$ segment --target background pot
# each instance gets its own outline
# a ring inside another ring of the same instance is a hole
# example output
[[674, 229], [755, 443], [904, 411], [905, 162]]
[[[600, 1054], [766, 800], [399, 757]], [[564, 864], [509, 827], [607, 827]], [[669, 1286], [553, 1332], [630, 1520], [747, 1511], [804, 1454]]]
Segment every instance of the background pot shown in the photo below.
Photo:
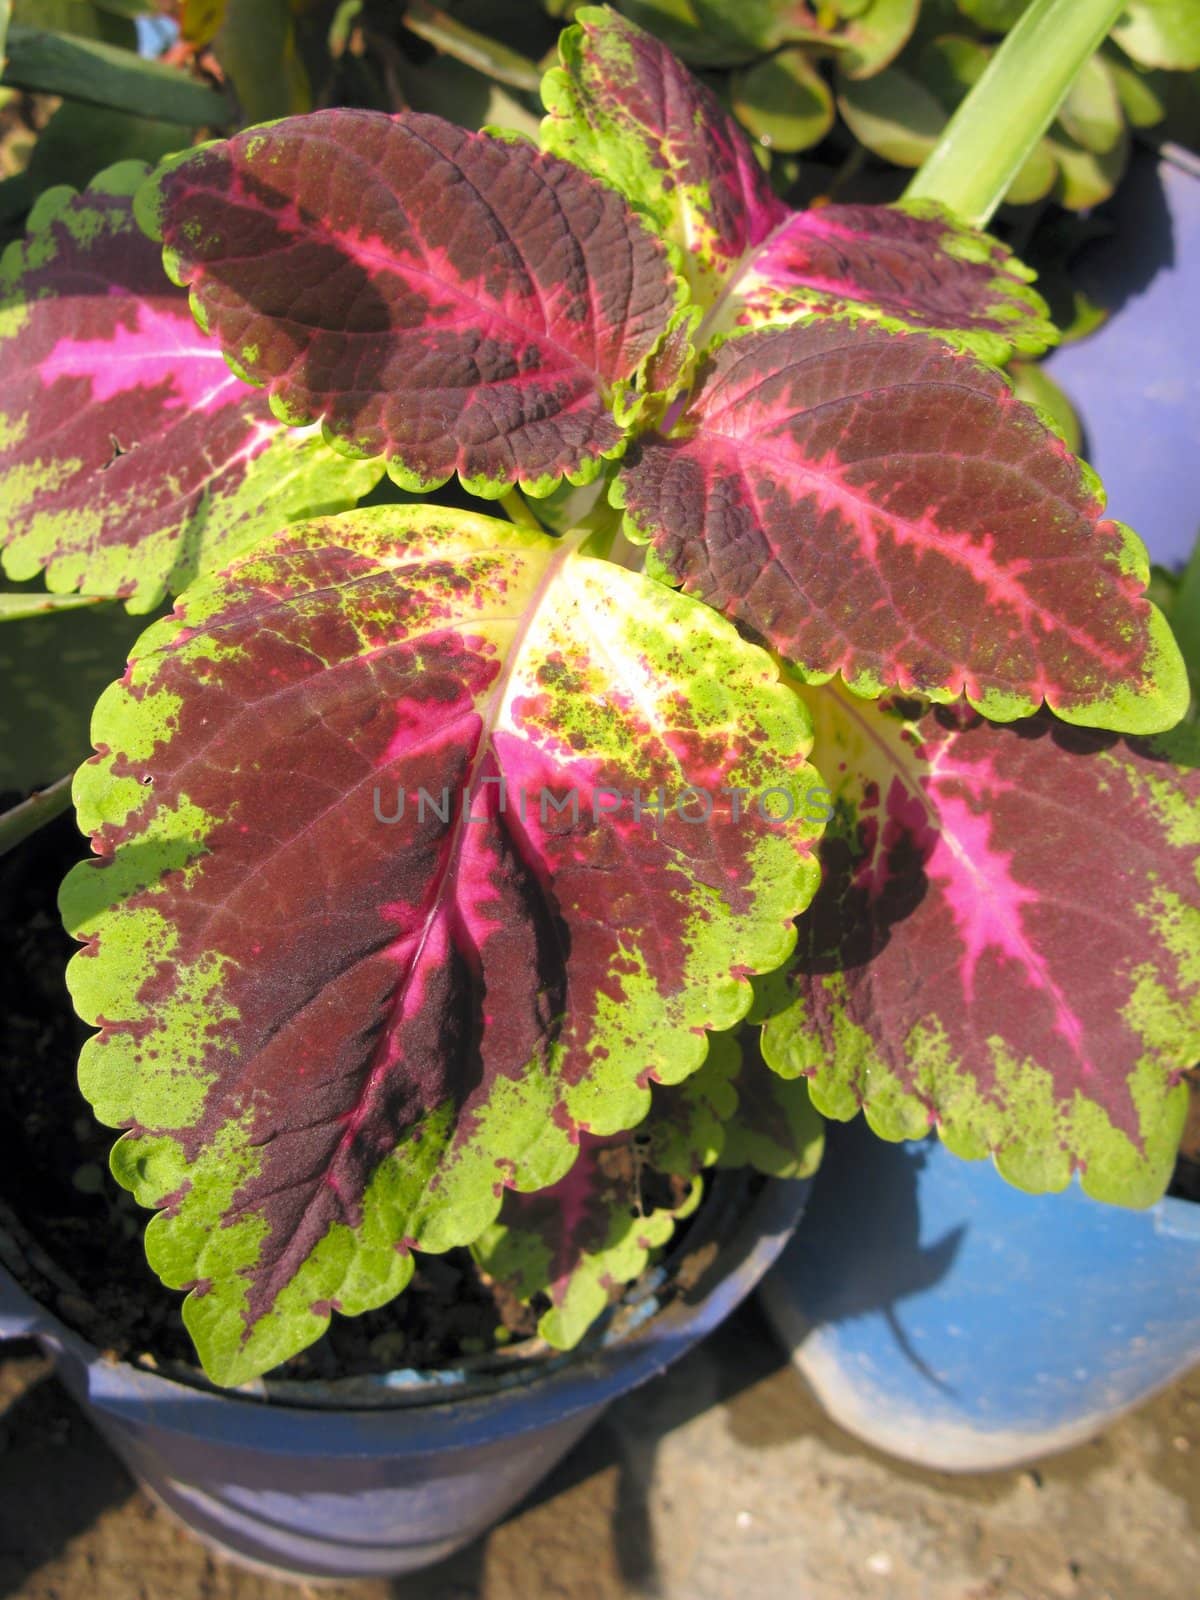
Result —
[[1114, 198], [1097, 213], [1111, 228], [1081, 251], [1072, 268], [1072, 281], [1111, 314], [1093, 335], [1057, 348], [1046, 360], [1045, 368], [1067, 392], [1085, 429], [1085, 454], [1104, 482], [1111, 514], [1135, 528], [1157, 562], [1172, 567], [1187, 560], [1200, 527], [1200, 370], [1193, 327], [1200, 296], [1200, 156], [1168, 145], [1160, 159], [1148, 150], [1138, 150]]
[[760, 1292], [768, 1317], [827, 1411], [839, 1424], [881, 1450], [930, 1468], [965, 1472], [1007, 1467], [1081, 1442], [1200, 1360], [1200, 1205], [1169, 1197], [1145, 1212], [1100, 1205], [1074, 1187], [1059, 1195], [1029, 1196], [1007, 1185], [988, 1162], [963, 1162], [935, 1140], [886, 1145], [861, 1121], [832, 1127], [806, 1221]]
[[543, 1360], [502, 1362], [489, 1372], [393, 1373], [377, 1379], [262, 1385], [263, 1398], [219, 1391], [106, 1359], [34, 1301], [0, 1268], [0, 1336], [32, 1335], [57, 1355], [59, 1375], [119, 1456], [150, 1492], [201, 1536], [243, 1560], [315, 1577], [389, 1575], [416, 1569], [447, 1556], [493, 1524], [553, 1467], [613, 1400], [665, 1369], [707, 1334], [749, 1294], [780, 1251], [803, 1210], [809, 1183], [719, 1178], [682, 1247], [690, 1257], [719, 1241], [714, 1260], [691, 1293], [670, 1295], [662, 1269], [628, 1295], [605, 1333], [587, 1349]]

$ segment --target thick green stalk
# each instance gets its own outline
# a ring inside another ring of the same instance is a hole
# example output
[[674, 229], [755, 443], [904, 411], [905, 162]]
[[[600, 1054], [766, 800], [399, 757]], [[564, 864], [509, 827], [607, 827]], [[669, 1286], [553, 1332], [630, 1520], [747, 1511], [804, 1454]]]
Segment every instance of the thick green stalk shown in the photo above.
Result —
[[0, 856], [12, 849], [33, 833], [67, 810], [71, 806], [73, 774], [67, 774], [45, 789], [36, 792], [26, 800], [0, 815]]
[[501, 497], [498, 503], [514, 524], [529, 530], [542, 531], [542, 525], [519, 490], [515, 486]]
[[995, 53], [983, 75], [969, 92], [906, 191], [906, 197], [937, 200], [977, 227], [985, 227], [1011, 183], [1051, 123], [1079, 70], [1102, 42], [1124, 9], [1128, 0], [1033, 0]]

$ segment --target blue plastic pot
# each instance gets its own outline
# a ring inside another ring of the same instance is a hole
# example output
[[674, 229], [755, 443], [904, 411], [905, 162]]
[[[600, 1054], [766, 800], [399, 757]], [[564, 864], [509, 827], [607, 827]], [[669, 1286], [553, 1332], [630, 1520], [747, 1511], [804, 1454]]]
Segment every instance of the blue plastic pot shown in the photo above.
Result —
[[1101, 1205], [1074, 1188], [1058, 1195], [1030, 1196], [1008, 1186], [988, 1162], [963, 1162], [935, 1140], [887, 1145], [860, 1121], [833, 1127], [804, 1224], [760, 1290], [769, 1319], [828, 1413], [843, 1427], [879, 1449], [927, 1467], [951, 1471], [979, 1471], [1011, 1466], [1080, 1443], [1200, 1360], [1200, 1205], [1169, 1197], [1145, 1212]]
[[106, 1359], [0, 1272], [0, 1338], [32, 1335], [57, 1356], [59, 1376], [141, 1484], [203, 1539], [244, 1561], [305, 1577], [396, 1575], [438, 1561], [485, 1531], [547, 1474], [611, 1402], [665, 1369], [705, 1336], [749, 1294], [782, 1248], [802, 1212], [809, 1184], [773, 1181], [757, 1187], [722, 1178], [707, 1201], [684, 1248], [695, 1249], [698, 1233], [721, 1240], [719, 1255], [693, 1298], [665, 1293], [662, 1270], [629, 1295], [595, 1347], [566, 1356], [497, 1362], [490, 1372], [395, 1373], [376, 1379], [262, 1385], [262, 1397], [219, 1391]]
[[1053, 351], [1045, 368], [1066, 390], [1085, 426], [1085, 454], [1105, 482], [1111, 514], [1132, 526], [1146, 543], [1154, 560], [1171, 567], [1187, 560], [1200, 527], [1200, 367], [1190, 326], [1200, 294], [1200, 158], [1168, 147], [1162, 159], [1138, 150], [1116, 195], [1102, 210], [1113, 230], [1086, 248], [1073, 271], [1073, 279], [1111, 315], [1093, 335]]

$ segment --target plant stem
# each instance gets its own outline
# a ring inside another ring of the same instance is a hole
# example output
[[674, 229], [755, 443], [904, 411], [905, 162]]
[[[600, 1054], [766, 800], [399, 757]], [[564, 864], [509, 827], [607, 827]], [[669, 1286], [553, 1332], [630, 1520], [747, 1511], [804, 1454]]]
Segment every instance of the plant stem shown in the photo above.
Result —
[[544, 531], [541, 523], [531, 509], [518, 489], [515, 487], [499, 498], [499, 504], [514, 524], [524, 528], [539, 531]]
[[1102, 42], [1125, 7], [1128, 0], [1033, 0], [994, 54], [986, 70], [957, 109], [938, 142], [906, 190], [905, 199], [935, 199], [977, 227], [985, 227], [1018, 172], [1051, 123], [1080, 69]]
[[24, 801], [0, 815], [0, 854], [6, 853], [70, 807], [73, 774], [67, 774], [45, 789], [37, 791]]

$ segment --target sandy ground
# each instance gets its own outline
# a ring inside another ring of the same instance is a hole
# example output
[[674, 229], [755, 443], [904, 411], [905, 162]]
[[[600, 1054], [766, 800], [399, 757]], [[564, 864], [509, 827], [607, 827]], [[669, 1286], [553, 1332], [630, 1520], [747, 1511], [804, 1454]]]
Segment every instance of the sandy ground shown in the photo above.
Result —
[[[527, 1504], [471, 1548], [418, 1578], [321, 1587], [324, 1600], [806, 1600], [1183, 1600], [1200, 1595], [1200, 1368], [1091, 1444], [1027, 1470], [956, 1478], [897, 1465], [863, 1447], [826, 1420], [779, 1355], [754, 1308], [745, 1308], [705, 1346], [647, 1389], [618, 1404]], [[9, 1345], [0, 1358], [0, 1596], [47, 1600], [288, 1600], [299, 1592], [290, 1584], [241, 1570], [209, 1554], [141, 1494], [60, 1389], [34, 1346]]]

